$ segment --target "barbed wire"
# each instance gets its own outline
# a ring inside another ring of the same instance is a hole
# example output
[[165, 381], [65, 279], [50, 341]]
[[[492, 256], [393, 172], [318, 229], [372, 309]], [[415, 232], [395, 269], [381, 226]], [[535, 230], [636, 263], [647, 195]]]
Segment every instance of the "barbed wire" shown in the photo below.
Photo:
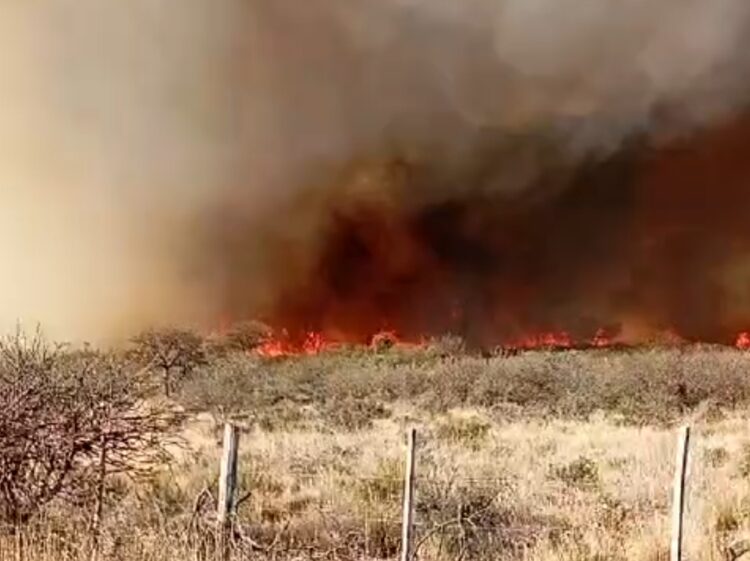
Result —
[[[275, 472], [272, 477], [275, 482], [279, 482], [286, 478], [292, 478], [299, 480], [319, 481], [323, 479], [334, 479], [358, 481], [372, 481], [395, 482], [403, 483], [403, 476], [381, 476], [355, 475], [338, 472], [320, 472], [316, 473], [308, 472], [285, 472]], [[447, 483], [494, 483], [508, 485], [512, 480], [512, 478], [495, 476], [448, 477], [433, 477], [421, 475], [416, 475], [414, 479], [418, 482]]]

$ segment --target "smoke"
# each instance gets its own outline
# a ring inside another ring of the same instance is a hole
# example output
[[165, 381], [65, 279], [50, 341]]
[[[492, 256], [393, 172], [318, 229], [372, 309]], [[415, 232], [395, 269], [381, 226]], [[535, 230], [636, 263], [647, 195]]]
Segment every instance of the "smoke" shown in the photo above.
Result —
[[[569, 321], [582, 306], [576, 295], [593, 275], [603, 284], [594, 316], [608, 316], [615, 293], [629, 292], [611, 278], [636, 270], [643, 254], [621, 240], [632, 237], [633, 213], [642, 214], [649, 155], [701, 135], [705, 129], [738, 119], [748, 97], [750, 5], [742, 0], [428, 0], [224, 0], [210, 3], [199, 0], [49, 0], [0, 5], [0, 69], [5, 80], [0, 95], [0, 322], [39, 321], [66, 337], [112, 337], [156, 322], [213, 322], [221, 314], [291, 316], [348, 329], [354, 315], [395, 321], [427, 314], [391, 301], [422, 293], [418, 309], [443, 296], [466, 301], [466, 294], [485, 293], [471, 308], [490, 304], [507, 309], [502, 319], [470, 319], [491, 328], [526, 321], [538, 325], [537, 308]], [[507, 304], [518, 283], [536, 287], [537, 304], [521, 310]], [[538, 276], [557, 270], [568, 280], [554, 290]], [[581, 249], [581, 235], [602, 232], [598, 249]], [[368, 257], [348, 259], [353, 232]], [[468, 262], [456, 259], [467, 247], [483, 250]], [[590, 268], [596, 256], [606, 257], [610, 272]], [[648, 299], [628, 295], [626, 309]], [[516, 236], [524, 250], [512, 249], [507, 237]], [[351, 278], [342, 269], [342, 263], [355, 266]], [[544, 256], [540, 270], [529, 264]], [[409, 319], [415, 330], [426, 322]]]
[[200, 1], [165, 2], [140, 0], [125, 2], [51, 0], [45, 2], [0, 3], [0, 67], [4, 82], [0, 97], [0, 256], [0, 322], [5, 329], [18, 320], [31, 324], [40, 321], [50, 332], [62, 337], [105, 339], [153, 322], [198, 321], [206, 308], [182, 264], [190, 245], [187, 221], [230, 186], [241, 180], [237, 163], [248, 146], [236, 145], [232, 93], [245, 87], [234, 78], [234, 48], [242, 28], [234, 26], [240, 2], [217, 10]]

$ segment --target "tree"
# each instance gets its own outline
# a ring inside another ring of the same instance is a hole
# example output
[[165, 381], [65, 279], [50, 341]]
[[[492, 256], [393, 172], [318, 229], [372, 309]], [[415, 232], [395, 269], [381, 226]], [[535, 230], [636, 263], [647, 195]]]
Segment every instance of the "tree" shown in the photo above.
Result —
[[187, 376], [196, 368], [206, 363], [207, 359], [203, 339], [192, 331], [173, 328], [161, 330], [150, 329], [133, 338], [133, 355], [137, 361], [146, 367], [158, 370], [161, 374], [164, 392], [167, 397], [171, 395], [178, 381], [183, 379]]
[[221, 336], [221, 345], [230, 351], [249, 353], [266, 343], [272, 336], [273, 332], [271, 328], [263, 323], [258, 321], [244, 321], [233, 324], [229, 330]]

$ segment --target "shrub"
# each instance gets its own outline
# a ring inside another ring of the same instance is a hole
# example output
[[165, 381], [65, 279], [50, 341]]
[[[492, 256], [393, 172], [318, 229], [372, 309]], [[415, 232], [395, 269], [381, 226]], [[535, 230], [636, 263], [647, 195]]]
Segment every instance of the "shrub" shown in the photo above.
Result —
[[384, 419], [390, 417], [390, 411], [380, 402], [374, 399], [368, 398], [361, 399], [349, 398], [331, 400], [325, 404], [321, 412], [323, 422], [329, 423], [333, 427], [350, 431], [354, 431], [372, 427], [372, 421], [378, 419]]
[[527, 417], [552, 416], [560, 418], [585, 419], [600, 411], [616, 415], [625, 423], [668, 423], [709, 402], [713, 411], [738, 408], [750, 402], [750, 354], [712, 348], [607, 350], [557, 352], [543, 351], [524, 352], [516, 356], [484, 359], [459, 353], [442, 356], [433, 344], [418, 348], [393, 348], [376, 354], [367, 348], [345, 348], [319, 355], [276, 360], [236, 353], [215, 359], [198, 367], [180, 396], [191, 406], [216, 411], [252, 411], [256, 415], [284, 413], [283, 418], [299, 417], [302, 409], [317, 411], [323, 421], [338, 426], [366, 426], [370, 420], [387, 416], [388, 405], [397, 401], [410, 401], [427, 411], [444, 413], [452, 409], [480, 407]]
[[468, 417], [451, 415], [446, 419], [438, 423], [436, 430], [437, 437], [443, 440], [464, 445], [475, 450], [480, 448], [487, 438], [491, 427], [490, 423], [483, 419], [475, 416]]
[[750, 477], [750, 443], [747, 442], [743, 444], [740, 455], [739, 464], [739, 471], [740, 475], [744, 478]]
[[372, 477], [366, 478], [359, 482], [356, 494], [362, 502], [368, 505], [375, 506], [381, 505], [385, 503], [397, 505], [403, 490], [403, 483], [405, 475], [403, 463], [397, 460], [389, 459], [384, 459], [378, 464]]
[[572, 487], [587, 490], [598, 487], [600, 483], [599, 472], [597, 463], [583, 455], [569, 464], [553, 468], [552, 474], [557, 479]]
[[730, 459], [730, 454], [725, 448], [721, 447], [707, 448], [704, 453], [704, 458], [707, 464], [715, 468], [723, 467]]
[[384, 352], [393, 348], [397, 341], [395, 334], [388, 332], [382, 332], [375, 335], [372, 339], [371, 346], [374, 351], [379, 352]]
[[63, 348], [49, 345], [39, 333], [31, 337], [20, 333], [0, 341], [0, 521], [24, 523], [55, 499], [77, 501], [93, 497], [100, 512], [105, 479], [111, 474], [145, 475], [169, 458], [164, 445], [180, 420], [179, 414], [151, 399], [152, 388], [142, 374], [113, 357], [94, 353], [66, 353]]
[[[545, 535], [550, 535], [550, 527], [560, 526], [560, 521], [537, 515], [527, 505], [514, 498], [512, 482], [500, 479], [482, 484], [469, 481], [428, 480], [421, 484], [417, 505], [418, 517], [425, 527], [425, 535], [429, 537], [422, 545], [425, 556], [442, 549], [453, 559], [486, 559], [488, 552], [499, 551], [520, 553], [533, 546]], [[516, 558], [510, 554], [507, 559]]]

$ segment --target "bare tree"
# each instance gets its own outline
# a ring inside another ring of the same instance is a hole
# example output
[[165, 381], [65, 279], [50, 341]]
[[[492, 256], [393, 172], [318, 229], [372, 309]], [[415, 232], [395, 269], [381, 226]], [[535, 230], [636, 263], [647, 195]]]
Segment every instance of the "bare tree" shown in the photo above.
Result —
[[198, 334], [188, 330], [172, 328], [161, 330], [148, 330], [133, 338], [133, 357], [144, 366], [157, 370], [161, 373], [164, 392], [167, 397], [171, 395], [178, 381], [183, 379], [197, 367], [206, 363], [207, 358], [203, 340]]
[[95, 506], [91, 527], [97, 529], [101, 518], [104, 480], [114, 474], [137, 477], [149, 474], [169, 459], [169, 445], [181, 420], [181, 414], [153, 397], [153, 389], [145, 373], [112, 356], [93, 352], [73, 353], [47, 343], [39, 333], [30, 337], [18, 332], [15, 336], [0, 340], [0, 520], [17, 525], [25, 523], [52, 501], [94, 499]]

